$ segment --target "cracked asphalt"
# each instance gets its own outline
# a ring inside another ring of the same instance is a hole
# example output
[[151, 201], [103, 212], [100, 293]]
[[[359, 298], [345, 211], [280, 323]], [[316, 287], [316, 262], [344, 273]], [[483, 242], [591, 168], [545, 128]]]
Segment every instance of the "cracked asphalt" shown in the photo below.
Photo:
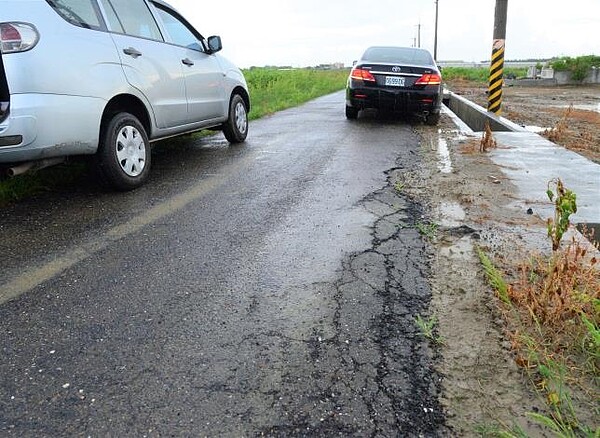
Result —
[[88, 183], [10, 206], [0, 211], [0, 247], [4, 262], [0, 275], [0, 436], [443, 436], [448, 434], [439, 401], [440, 377], [433, 368], [436, 357], [414, 322], [416, 315], [427, 315], [431, 294], [428, 282], [429, 248], [415, 227], [426, 215], [418, 201], [400, 195], [393, 187], [391, 175], [420, 166], [419, 140], [408, 122], [365, 117], [351, 123], [343, 117], [344, 93], [338, 93], [252, 123], [248, 143], [230, 148], [220, 136], [199, 140], [183, 139], [157, 146], [149, 185], [129, 194], [107, 193]]

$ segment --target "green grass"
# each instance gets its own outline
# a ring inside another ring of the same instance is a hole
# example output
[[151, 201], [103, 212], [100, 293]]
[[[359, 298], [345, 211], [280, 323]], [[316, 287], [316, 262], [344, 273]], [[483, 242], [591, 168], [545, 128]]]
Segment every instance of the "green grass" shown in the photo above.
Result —
[[424, 318], [419, 314], [415, 319], [415, 323], [419, 329], [422, 336], [435, 343], [436, 344], [442, 344], [443, 342], [442, 338], [435, 335], [435, 329], [438, 323], [437, 319], [434, 315], [428, 318]]
[[251, 110], [249, 116], [251, 120], [265, 116], [281, 110], [299, 105], [317, 97], [343, 89], [349, 74], [348, 70], [326, 70], [304, 69], [281, 70], [268, 68], [254, 68], [243, 71], [249, 86], [251, 101]]
[[436, 237], [439, 225], [435, 223], [429, 223], [417, 222], [415, 226], [419, 233], [424, 237], [430, 241], [434, 241]]
[[45, 192], [53, 190], [73, 184], [85, 173], [86, 166], [80, 162], [74, 162], [67, 164], [63, 164], [2, 180], [0, 180], [0, 207], [9, 203], [14, 202]]
[[508, 292], [508, 286], [504, 279], [502, 275], [498, 270], [493, 264], [489, 258], [481, 248], [477, 248], [477, 252], [481, 263], [484, 268], [488, 281], [493, 288], [496, 292], [499, 298], [506, 304], [510, 305], [511, 301]]
[[[442, 73], [443, 79], [447, 81], [459, 80], [463, 80], [483, 83], [487, 83], [489, 79], [489, 68], [479, 68], [457, 67], [444, 67]], [[504, 76], [513, 75], [516, 77], [522, 77], [526, 76], [527, 70], [526, 68], [504, 68]]]
[[[317, 97], [343, 89], [349, 74], [349, 70], [326, 70], [304, 69], [280, 70], [273, 68], [253, 68], [244, 71], [251, 97], [251, 110], [249, 116], [251, 120], [288, 108], [297, 106]], [[78, 163], [53, 167], [22, 175], [8, 179], [0, 180], [0, 207], [43, 192], [70, 185], [85, 173], [85, 167]], [[198, 134], [194, 134], [194, 138], [205, 135], [206, 130]]]

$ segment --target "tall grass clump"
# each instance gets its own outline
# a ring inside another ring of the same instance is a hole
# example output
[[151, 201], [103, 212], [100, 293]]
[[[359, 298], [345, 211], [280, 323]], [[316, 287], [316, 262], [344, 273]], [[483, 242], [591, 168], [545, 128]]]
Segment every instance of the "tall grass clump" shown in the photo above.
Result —
[[251, 104], [250, 119], [256, 119], [275, 112], [301, 104], [317, 97], [341, 90], [345, 87], [349, 72], [345, 69], [337, 70], [297, 69], [252, 68], [244, 71], [250, 92]]
[[511, 276], [516, 280], [505, 284], [490, 260], [479, 251], [479, 255], [489, 280], [500, 298], [499, 306], [505, 318], [507, 331], [512, 343], [516, 361], [527, 373], [536, 389], [543, 395], [548, 407], [548, 414], [532, 413], [528, 417], [562, 437], [600, 437], [600, 406], [598, 402], [600, 398], [600, 262], [597, 249], [586, 240], [574, 237], [564, 246], [559, 245], [563, 233], [570, 225], [568, 217], [575, 207], [575, 194], [567, 191], [558, 179], [554, 181], [558, 188], [557, 193], [551, 192], [550, 200], [563, 209], [552, 222], [561, 225], [560, 237], [553, 232], [548, 234], [553, 244], [553, 252], [548, 255], [535, 255], [519, 265], [518, 271]]

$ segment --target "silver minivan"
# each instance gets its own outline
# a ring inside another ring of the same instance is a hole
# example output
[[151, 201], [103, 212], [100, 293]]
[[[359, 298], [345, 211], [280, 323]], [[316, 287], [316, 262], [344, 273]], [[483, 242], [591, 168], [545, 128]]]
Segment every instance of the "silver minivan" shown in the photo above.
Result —
[[17, 170], [51, 164], [70, 156], [91, 155], [101, 179], [117, 190], [130, 190], [144, 183], [148, 176], [151, 161], [150, 144], [159, 139], [209, 128], [222, 130], [229, 143], [245, 142], [248, 131], [249, 92], [243, 74], [236, 66], [218, 54], [222, 47], [220, 37], [213, 36], [206, 39], [177, 11], [161, 0], [0, 0], [0, 164]]

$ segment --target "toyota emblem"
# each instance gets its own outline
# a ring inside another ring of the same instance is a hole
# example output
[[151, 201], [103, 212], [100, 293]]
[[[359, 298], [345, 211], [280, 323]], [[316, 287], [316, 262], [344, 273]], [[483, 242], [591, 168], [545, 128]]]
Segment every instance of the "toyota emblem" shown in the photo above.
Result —
[[398, 73], [401, 72], [401, 67], [397, 66], [393, 66], [395, 67], [392, 67], [392, 72]]

